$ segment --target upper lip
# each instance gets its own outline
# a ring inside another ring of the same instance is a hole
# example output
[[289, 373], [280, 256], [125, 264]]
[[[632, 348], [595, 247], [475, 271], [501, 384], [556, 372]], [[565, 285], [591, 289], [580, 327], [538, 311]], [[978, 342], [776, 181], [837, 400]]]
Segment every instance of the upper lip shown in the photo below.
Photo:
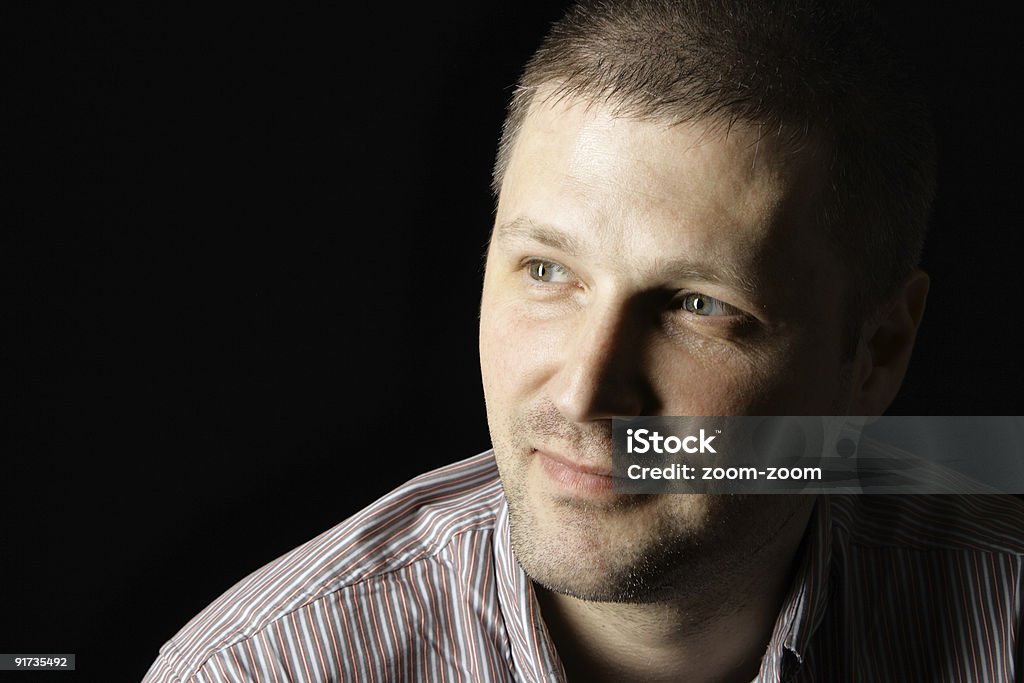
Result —
[[604, 467], [587, 463], [584, 459], [571, 455], [566, 455], [561, 452], [541, 447], [535, 449], [550, 458], [557, 461], [565, 466], [586, 474], [608, 477], [613, 477], [612, 469], [608, 467]]

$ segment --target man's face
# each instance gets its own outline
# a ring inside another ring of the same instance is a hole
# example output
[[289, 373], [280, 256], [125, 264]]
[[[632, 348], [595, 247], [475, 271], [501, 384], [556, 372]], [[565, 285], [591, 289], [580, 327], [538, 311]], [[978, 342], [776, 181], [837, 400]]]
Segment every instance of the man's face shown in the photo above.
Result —
[[534, 105], [524, 123], [503, 182], [483, 287], [480, 346], [483, 382], [494, 449], [510, 509], [513, 543], [518, 560], [533, 579], [553, 590], [593, 600], [645, 600], [702, 588], [712, 571], [728, 571], [757, 560], [757, 552], [794, 520], [805, 519], [813, 499], [801, 496], [616, 495], [611, 490], [611, 416], [645, 415], [844, 414], [849, 400], [848, 368], [842, 362], [840, 266], [812, 217], [821, 171], [812, 154], [788, 155], [770, 134], [759, 140], [757, 129], [735, 125], [727, 132], [699, 124], [674, 126], [614, 117], [608, 108], [567, 99]]

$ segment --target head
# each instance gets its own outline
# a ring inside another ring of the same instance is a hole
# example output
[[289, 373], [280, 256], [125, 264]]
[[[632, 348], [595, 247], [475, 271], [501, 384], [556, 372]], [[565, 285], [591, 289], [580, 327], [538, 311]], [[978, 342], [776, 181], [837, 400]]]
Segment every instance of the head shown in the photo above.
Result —
[[882, 414], [901, 384], [927, 293], [927, 279], [916, 268], [933, 187], [931, 139], [922, 111], [872, 38], [861, 14], [839, 3], [678, 2], [634, 0], [581, 6], [569, 11], [530, 61], [510, 106], [494, 173], [498, 204], [487, 264], [481, 311], [481, 363], [490, 430], [510, 509], [516, 555], [531, 577], [552, 589], [594, 600], [649, 600], [702, 588], [701, 578], [766, 560], [772, 539], [792, 532], [814, 501], [801, 496], [617, 496], [608, 491], [613, 415]]

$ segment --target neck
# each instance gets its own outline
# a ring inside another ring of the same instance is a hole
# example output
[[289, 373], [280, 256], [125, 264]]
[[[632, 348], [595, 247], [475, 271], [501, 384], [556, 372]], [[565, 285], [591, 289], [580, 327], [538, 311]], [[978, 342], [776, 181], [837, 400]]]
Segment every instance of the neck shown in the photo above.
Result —
[[685, 680], [694, 683], [747, 683], [756, 677], [798, 561], [797, 556], [811, 510], [805, 513], [794, 518], [773, 545], [773, 553], [750, 565], [749, 570], [712, 584], [698, 596], [661, 602], [636, 604], [591, 602], [556, 593], [535, 584], [536, 594], [547, 626], [570, 680], [603, 681], [641, 680], [648, 682]]

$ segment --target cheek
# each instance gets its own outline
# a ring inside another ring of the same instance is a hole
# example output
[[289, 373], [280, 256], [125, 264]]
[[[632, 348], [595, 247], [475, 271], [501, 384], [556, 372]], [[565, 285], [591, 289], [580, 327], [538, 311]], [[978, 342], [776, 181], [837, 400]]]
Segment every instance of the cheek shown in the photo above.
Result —
[[511, 394], [527, 394], [539, 390], [558, 364], [558, 355], [567, 334], [566, 318], [539, 320], [529, 315], [522, 303], [514, 299], [485, 295], [482, 302], [480, 322], [480, 348], [481, 368], [485, 392], [489, 399], [500, 399]]
[[809, 349], [794, 361], [789, 372], [784, 375], [782, 386], [779, 393], [788, 398], [789, 414], [798, 415], [818, 414], [823, 415], [835, 414], [837, 410], [845, 410], [844, 395], [847, 388], [842, 367], [839, 362], [837, 349], [834, 357], [824, 355], [820, 348]]
[[667, 344], [655, 350], [655, 359], [650, 377], [661, 400], [663, 413], [681, 415], [771, 415], [830, 414], [838, 382], [836, 369], [827, 364], [827, 354], [819, 344], [805, 345], [779, 340], [770, 347], [757, 350], [743, 350], [716, 342], [697, 340], [686, 344]]
[[829, 415], [835, 413], [843, 383], [837, 354], [833, 357], [832, 349], [823, 339], [816, 343], [795, 345], [786, 353], [782, 353], [767, 367], [770, 371], [764, 373], [757, 404], [752, 407], [753, 414], [800, 415]]
[[485, 295], [481, 306], [480, 329], [480, 351], [481, 369], [484, 386], [489, 398], [497, 397], [498, 393], [505, 393], [508, 387], [517, 383], [529, 369], [532, 343], [529, 328], [524, 326], [511, 305], [497, 297]]
[[748, 414], [765, 401], [778, 385], [773, 379], [778, 372], [779, 354], [762, 351], [741, 350], [717, 340], [703, 339], [694, 336], [682, 340], [676, 339], [655, 345], [652, 353], [654, 361], [648, 375], [660, 400], [662, 413], [674, 415], [725, 415]]

